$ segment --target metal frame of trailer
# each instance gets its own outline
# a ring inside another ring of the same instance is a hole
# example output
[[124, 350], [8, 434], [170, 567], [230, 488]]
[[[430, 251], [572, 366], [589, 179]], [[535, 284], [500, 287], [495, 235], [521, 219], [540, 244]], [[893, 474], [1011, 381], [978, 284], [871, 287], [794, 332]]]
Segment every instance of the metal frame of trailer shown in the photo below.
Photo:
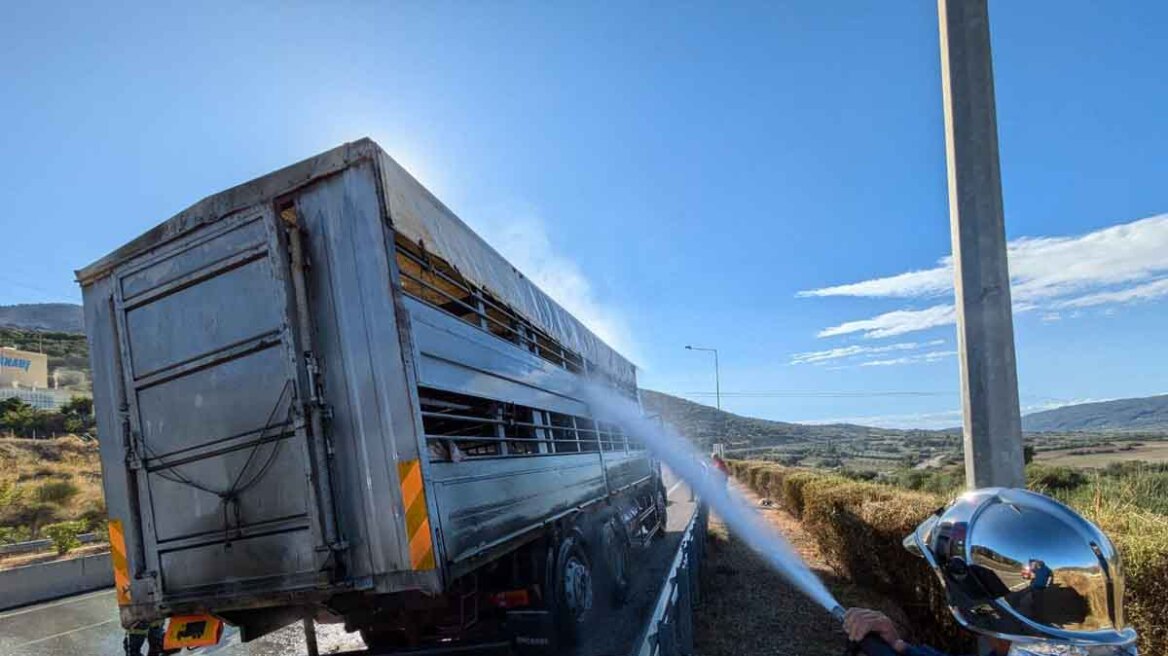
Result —
[[345, 145], [205, 199], [77, 273], [83, 292], [119, 600], [124, 623], [194, 611], [213, 612], [250, 627], [244, 635], [257, 636], [347, 595], [441, 596], [485, 564], [547, 534], [573, 515], [603, 504], [630, 526], [644, 526], [660, 494], [660, 470], [636, 441], [615, 427], [594, 421], [582, 394], [584, 380], [636, 398], [635, 369], [523, 276], [370, 140]]

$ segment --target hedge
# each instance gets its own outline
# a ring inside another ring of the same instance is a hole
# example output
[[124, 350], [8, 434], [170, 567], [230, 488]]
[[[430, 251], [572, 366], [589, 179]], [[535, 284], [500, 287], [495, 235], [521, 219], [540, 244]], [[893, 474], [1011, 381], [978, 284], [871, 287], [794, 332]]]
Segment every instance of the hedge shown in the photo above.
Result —
[[[884, 594], [898, 603], [911, 621], [913, 639], [957, 653], [968, 653], [972, 646], [970, 635], [959, 628], [948, 609], [942, 587], [923, 560], [903, 549], [903, 538], [948, 500], [940, 495], [909, 491], [887, 485], [855, 481], [834, 474], [755, 461], [729, 461], [731, 472], [761, 495], [766, 496], [803, 521], [804, 527], [817, 542], [826, 560], [842, 576]], [[1168, 517], [1129, 508], [1078, 508], [1107, 532], [1123, 556], [1126, 574], [1125, 616], [1139, 633], [1141, 654], [1168, 655], [1168, 536]]]

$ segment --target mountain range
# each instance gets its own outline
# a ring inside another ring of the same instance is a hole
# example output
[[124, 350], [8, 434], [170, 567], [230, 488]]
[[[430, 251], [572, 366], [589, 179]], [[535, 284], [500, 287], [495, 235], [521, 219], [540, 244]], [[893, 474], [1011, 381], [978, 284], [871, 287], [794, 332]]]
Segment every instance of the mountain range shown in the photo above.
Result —
[[35, 304], [0, 305], [0, 327], [19, 328], [19, 329], [80, 334], [84, 332], [82, 307], [76, 304], [64, 303], [41, 303]]
[[[716, 435], [734, 435], [746, 447], [776, 446], [811, 441], [838, 440], [844, 441], [894, 439], [951, 439], [960, 433], [960, 429], [947, 431], [888, 429], [848, 424], [809, 425], [745, 417], [656, 391], [642, 390], [642, 402], [648, 413], [660, 415], [662, 419], [704, 446]], [[1026, 415], [1022, 421], [1023, 431], [1030, 433], [1059, 432], [1107, 432], [1130, 431], [1168, 432], [1168, 395], [1071, 405]]]
[[1077, 404], [1026, 415], [1022, 420], [1023, 429], [1028, 432], [1103, 431], [1168, 431], [1168, 395], [1156, 396]]

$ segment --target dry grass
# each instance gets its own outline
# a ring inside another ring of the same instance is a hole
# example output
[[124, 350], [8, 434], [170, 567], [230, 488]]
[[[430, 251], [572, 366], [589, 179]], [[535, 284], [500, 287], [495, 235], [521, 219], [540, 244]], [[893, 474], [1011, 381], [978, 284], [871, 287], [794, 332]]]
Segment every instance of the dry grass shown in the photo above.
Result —
[[1101, 468], [1116, 462], [1168, 462], [1168, 443], [1162, 442], [1156, 442], [1133, 447], [1125, 451], [1113, 450], [1107, 453], [1071, 453], [1075, 451], [1085, 451], [1085, 447], [1078, 447], [1040, 452], [1035, 456], [1035, 460], [1044, 464], [1086, 468]]
[[92, 524], [98, 524], [105, 516], [98, 445], [73, 437], [66, 437], [48, 440], [0, 438], [0, 529], [10, 529], [18, 534], [27, 533], [27, 537], [36, 537], [42, 527], [53, 522], [69, 520], [84, 520]]
[[[738, 656], [760, 654], [791, 656], [835, 656], [843, 651], [846, 639], [838, 624], [821, 608], [810, 601], [786, 582], [743, 543], [733, 536], [715, 516], [711, 516], [707, 550], [701, 573], [703, 598], [695, 611], [695, 653], [705, 656]], [[790, 514], [778, 508], [762, 510], [774, 526], [785, 535], [802, 558], [827, 583], [833, 594], [844, 606], [861, 606], [881, 609], [904, 626], [904, 614], [892, 603], [868, 589], [837, 577], [825, 561], [815, 541]], [[748, 498], [758, 499], [747, 491]]]

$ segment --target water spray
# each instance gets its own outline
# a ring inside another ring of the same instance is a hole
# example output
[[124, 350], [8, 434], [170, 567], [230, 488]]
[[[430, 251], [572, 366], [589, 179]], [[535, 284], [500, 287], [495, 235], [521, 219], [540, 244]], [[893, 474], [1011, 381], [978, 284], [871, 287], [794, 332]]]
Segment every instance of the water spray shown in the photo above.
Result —
[[[638, 405], [600, 386], [588, 385], [584, 395], [598, 419], [623, 426], [627, 433], [640, 439], [654, 456], [666, 465], [706, 502], [733, 531], [772, 568], [796, 588], [827, 611], [830, 615], [842, 623], [845, 610], [781, 534], [768, 524], [740, 492], [724, 484], [722, 475], [706, 465], [703, 458], [689, 442], [669, 428], [646, 418]], [[875, 634], [869, 634], [856, 647], [870, 656], [895, 656], [895, 651]]]

